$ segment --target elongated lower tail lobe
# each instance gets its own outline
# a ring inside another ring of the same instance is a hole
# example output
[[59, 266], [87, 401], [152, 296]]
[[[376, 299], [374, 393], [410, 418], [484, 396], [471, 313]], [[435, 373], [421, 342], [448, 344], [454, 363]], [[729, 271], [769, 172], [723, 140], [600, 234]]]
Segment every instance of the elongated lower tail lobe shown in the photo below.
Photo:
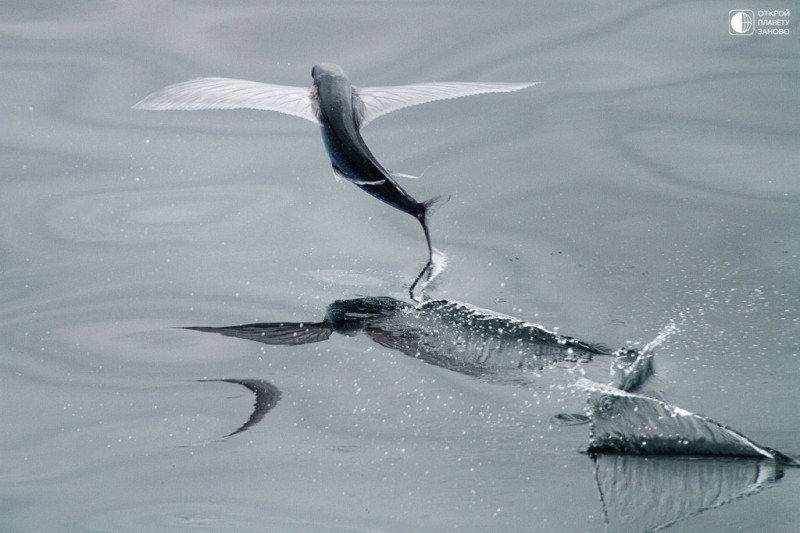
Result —
[[450, 195], [440, 195], [432, 198], [422, 203], [423, 210], [419, 218], [421, 224], [425, 235], [429, 253], [428, 264], [430, 264], [432, 260], [433, 252], [429, 228], [430, 218], [436, 210], [450, 200]]
[[426, 201], [421, 204], [423, 209], [417, 217], [421, 224], [424, 232], [429, 253], [427, 263], [411, 285], [409, 289], [409, 295], [412, 300], [417, 300], [414, 294], [415, 288], [427, 271], [429, 280], [432, 273], [433, 259], [433, 250], [429, 228], [429, 220], [433, 213], [450, 199], [449, 195], [445, 196], [437, 196]]

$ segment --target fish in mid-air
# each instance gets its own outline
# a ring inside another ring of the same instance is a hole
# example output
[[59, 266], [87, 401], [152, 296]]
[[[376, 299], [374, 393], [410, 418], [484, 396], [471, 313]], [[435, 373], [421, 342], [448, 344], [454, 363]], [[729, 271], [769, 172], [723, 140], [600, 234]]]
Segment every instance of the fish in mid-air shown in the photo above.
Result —
[[347, 179], [366, 192], [386, 203], [415, 217], [421, 223], [429, 251], [428, 266], [432, 264], [433, 254], [429, 230], [429, 217], [443, 197], [436, 197], [421, 203], [409, 195], [394, 178], [414, 176], [387, 171], [376, 159], [367, 146], [360, 133], [360, 129], [376, 118], [401, 108], [433, 101], [485, 93], [518, 91], [536, 83], [444, 82], [382, 87], [354, 87], [340, 66], [332, 63], [320, 63], [312, 68], [313, 84], [309, 87], [282, 86], [228, 78], [200, 78], [172, 85], [151, 94], [133, 106], [137, 109], [158, 110], [187, 110], [247, 108], [276, 111], [305, 119], [318, 124], [337, 179]]

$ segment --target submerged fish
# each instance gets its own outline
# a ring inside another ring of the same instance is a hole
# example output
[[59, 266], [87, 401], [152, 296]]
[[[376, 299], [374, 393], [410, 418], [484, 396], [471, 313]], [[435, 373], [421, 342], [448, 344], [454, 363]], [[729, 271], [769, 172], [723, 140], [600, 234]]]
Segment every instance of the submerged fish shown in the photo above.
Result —
[[224, 78], [200, 78], [169, 86], [148, 96], [133, 106], [137, 109], [160, 110], [187, 110], [247, 108], [276, 111], [306, 119], [320, 125], [323, 139], [337, 179], [347, 179], [366, 192], [384, 202], [415, 217], [422, 225], [429, 253], [426, 269], [431, 266], [433, 253], [429, 229], [429, 218], [436, 207], [448, 198], [436, 197], [419, 203], [394, 180], [399, 177], [415, 177], [387, 171], [370, 151], [360, 133], [360, 129], [376, 118], [402, 108], [432, 101], [485, 93], [515, 91], [532, 86], [536, 83], [444, 82], [385, 87], [355, 87], [339, 65], [324, 62], [312, 68], [312, 87], [295, 87]]
[[529, 369], [538, 370], [561, 361], [586, 361], [597, 355], [611, 355], [605, 348], [552, 332], [538, 325], [464, 303], [450, 300], [429, 300], [417, 306], [389, 297], [364, 297], [335, 301], [328, 306], [324, 319], [319, 322], [289, 322], [257, 323], [226, 327], [191, 327], [186, 329], [215, 333], [275, 345], [299, 345], [327, 340], [333, 332], [350, 336], [363, 333], [379, 344], [435, 365], [469, 375], [486, 375], [507, 370]]

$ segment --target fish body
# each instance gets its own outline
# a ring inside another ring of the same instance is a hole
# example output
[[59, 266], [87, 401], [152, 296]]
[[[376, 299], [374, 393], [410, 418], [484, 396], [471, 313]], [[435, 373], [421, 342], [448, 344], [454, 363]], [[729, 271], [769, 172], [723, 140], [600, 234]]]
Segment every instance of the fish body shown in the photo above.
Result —
[[407, 319], [413, 319], [417, 328], [428, 333], [419, 341], [421, 351], [428, 353], [448, 353], [448, 357], [462, 364], [470, 364], [494, 371], [521, 369], [539, 370], [556, 363], [566, 361], [588, 361], [597, 355], [611, 355], [604, 347], [593, 345], [549, 330], [540, 325], [466, 303], [452, 300], [438, 299], [425, 301], [418, 309], [408, 314]]
[[429, 208], [438, 202], [438, 197], [425, 202], [419, 202], [403, 189], [377, 160], [366, 144], [360, 132], [360, 114], [356, 111], [357, 94], [349, 79], [338, 65], [328, 64], [315, 65], [312, 71], [316, 93], [316, 115], [320, 124], [323, 141], [332, 164], [334, 176], [348, 180], [367, 193], [389, 205], [416, 218], [422, 224], [431, 261], [432, 253], [428, 220]]

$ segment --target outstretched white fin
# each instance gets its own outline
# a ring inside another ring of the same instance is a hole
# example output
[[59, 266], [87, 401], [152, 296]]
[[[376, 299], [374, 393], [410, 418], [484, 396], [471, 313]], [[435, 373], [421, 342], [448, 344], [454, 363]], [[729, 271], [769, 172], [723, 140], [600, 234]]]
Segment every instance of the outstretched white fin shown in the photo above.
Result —
[[354, 103], [358, 117], [360, 127], [365, 126], [376, 118], [402, 108], [438, 100], [449, 99], [486, 93], [517, 91], [534, 85], [538, 83], [502, 83], [480, 82], [440, 82], [436, 83], [423, 83], [400, 86], [353, 88]]
[[389, 174], [394, 178], [416, 179], [420, 179], [420, 177], [403, 173], [391, 171], [389, 171]]
[[333, 174], [338, 183], [339, 181], [345, 180], [349, 181], [357, 185], [378, 185], [383, 184], [386, 180], [367, 181], [357, 180], [352, 179], [343, 173], [338, 169], [334, 166], [332, 166]]
[[316, 95], [313, 87], [297, 87], [268, 84], [244, 80], [225, 78], [198, 78], [188, 81], [168, 86], [151, 94], [133, 106], [133, 108], [151, 110], [186, 110], [246, 108], [275, 111], [305, 119], [315, 123], [319, 123], [316, 113]]
[[[158, 110], [186, 110], [246, 108], [275, 111], [302, 118], [319, 124], [316, 88], [278, 85], [229, 78], [210, 77], [196, 79], [168, 86], [151, 94], [133, 106], [137, 109]], [[358, 126], [362, 127], [378, 117], [402, 108], [433, 101], [486, 93], [518, 91], [536, 84], [530, 83], [447, 82], [423, 83], [401, 86], [353, 88], [353, 102]]]

